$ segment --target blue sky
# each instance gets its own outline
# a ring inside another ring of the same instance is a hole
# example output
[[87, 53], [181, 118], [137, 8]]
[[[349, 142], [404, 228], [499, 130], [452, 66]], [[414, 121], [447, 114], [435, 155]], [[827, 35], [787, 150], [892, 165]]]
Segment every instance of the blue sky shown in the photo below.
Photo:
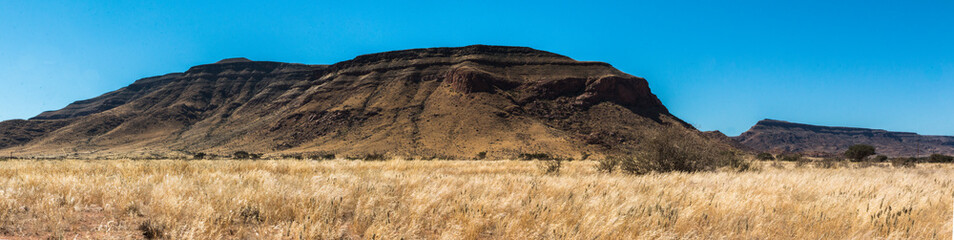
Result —
[[721, 130], [732, 136], [741, 133], [763, 117], [814, 124], [876, 128], [936, 135], [954, 135], [954, 1], [585, 1], [581, 2], [441, 1], [404, 2], [396, 1], [232, 1], [225, 3], [198, 1], [159, 1], [151, 3], [136, 1], [0, 1], [0, 119], [29, 118], [45, 110], [59, 109], [73, 101], [90, 98], [125, 86], [140, 78], [185, 70], [191, 66], [239, 56], [257, 60], [328, 64], [368, 53], [413, 48], [481, 44], [527, 46], [583, 60], [607, 62], [625, 72], [648, 79], [651, 89], [673, 113], [702, 130]]

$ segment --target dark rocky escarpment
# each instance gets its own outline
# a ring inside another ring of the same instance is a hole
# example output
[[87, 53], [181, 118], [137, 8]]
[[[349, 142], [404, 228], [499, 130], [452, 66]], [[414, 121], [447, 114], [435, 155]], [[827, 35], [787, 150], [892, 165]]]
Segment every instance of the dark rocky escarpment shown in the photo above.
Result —
[[954, 155], [954, 137], [942, 136], [927, 136], [904, 132], [893, 132], [877, 129], [819, 126], [766, 119], [759, 122], [750, 129], [734, 139], [747, 146], [760, 151], [777, 152], [798, 152], [813, 155], [841, 154], [850, 146], [856, 144], [868, 144], [876, 147], [878, 153], [894, 157], [925, 155], [936, 153]]
[[32, 119], [0, 122], [0, 130], [8, 132], [0, 140], [0, 152], [15, 155], [52, 155], [75, 154], [106, 155], [189, 153], [194, 152], [227, 153], [238, 150], [272, 153], [334, 152], [343, 155], [378, 153], [409, 157], [450, 156], [464, 158], [486, 151], [490, 157], [504, 158], [527, 152], [538, 152], [571, 157], [585, 152], [601, 154], [631, 151], [645, 133], [667, 126], [676, 126], [692, 132], [698, 132], [671, 114], [651, 92], [645, 79], [626, 74], [605, 63], [577, 61], [557, 54], [527, 48], [474, 45], [466, 47], [417, 49], [364, 55], [332, 65], [311, 65], [256, 61], [240, 58], [192, 67], [186, 72], [141, 79], [126, 87], [89, 100], [79, 101], [59, 110], [46, 112]]

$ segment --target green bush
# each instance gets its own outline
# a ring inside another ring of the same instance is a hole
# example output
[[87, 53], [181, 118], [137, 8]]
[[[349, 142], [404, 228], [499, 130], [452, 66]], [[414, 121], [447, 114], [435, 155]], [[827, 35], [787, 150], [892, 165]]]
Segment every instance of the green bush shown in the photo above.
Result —
[[236, 159], [248, 159], [252, 156], [247, 152], [245, 151], [237, 151], [233, 153], [233, 158]]
[[930, 162], [941, 163], [947, 163], [954, 162], [954, 157], [941, 154], [932, 154], [931, 156], [930, 154], [929, 160]]
[[862, 144], [855, 144], [857, 145], [850, 146], [848, 150], [844, 153], [845, 157], [857, 162], [863, 160], [867, 157], [875, 154], [876, 150], [874, 146]]
[[780, 160], [784, 161], [788, 161], [797, 162], [804, 159], [801, 154], [798, 154], [793, 153], [789, 154], [780, 154], [778, 158]]
[[874, 159], [874, 161], [879, 162], [884, 162], [888, 160], [888, 157], [884, 155], [877, 155]]
[[756, 154], [756, 158], [759, 160], [767, 161], [770, 160], [775, 160], [775, 158], [772, 154], [764, 152], [763, 152]]
[[386, 160], [386, 158], [384, 154], [378, 153], [367, 153], [363, 158], [363, 160], [368, 161], [382, 161]]
[[207, 154], [199, 152], [201, 153], [195, 153], [193, 157], [193, 159], [200, 160], [205, 158]]
[[319, 153], [310, 154], [312, 155], [308, 156], [308, 159], [315, 160], [332, 160], [336, 158], [336, 156], [334, 153], [324, 152], [317, 152]]
[[553, 159], [549, 154], [543, 153], [522, 153], [518, 155], [518, 159], [523, 160], [549, 160]]
[[479, 152], [476, 157], [477, 160], [481, 160], [486, 159], [487, 152], [485, 151], [481, 151], [483, 152]]
[[291, 159], [300, 160], [304, 159], [304, 157], [303, 155], [299, 153], [300, 154], [285, 154], [281, 155], [281, 158], [286, 159]]

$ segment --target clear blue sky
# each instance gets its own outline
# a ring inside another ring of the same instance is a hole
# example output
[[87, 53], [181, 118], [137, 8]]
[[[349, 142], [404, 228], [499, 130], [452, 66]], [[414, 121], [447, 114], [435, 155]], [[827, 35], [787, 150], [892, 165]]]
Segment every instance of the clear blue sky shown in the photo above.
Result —
[[515, 3], [508, 1], [478, 1], [467, 3], [452, 1], [409, 2], [395, 1], [206, 1], [124, 1], [0, 1], [0, 119], [27, 118], [46, 110], [62, 108], [72, 101], [90, 98], [125, 86], [140, 78], [185, 70], [191, 66], [239, 56], [253, 59], [326, 65], [368, 53], [412, 48], [482, 44], [527, 46], [583, 60], [608, 62], [627, 73], [647, 78], [653, 91], [675, 115], [703, 130], [721, 130], [731, 135], [739, 134], [760, 119], [769, 118], [815, 124], [877, 128], [940, 135], [954, 135], [954, 1], [585, 1], [578, 3], [550, 1]]

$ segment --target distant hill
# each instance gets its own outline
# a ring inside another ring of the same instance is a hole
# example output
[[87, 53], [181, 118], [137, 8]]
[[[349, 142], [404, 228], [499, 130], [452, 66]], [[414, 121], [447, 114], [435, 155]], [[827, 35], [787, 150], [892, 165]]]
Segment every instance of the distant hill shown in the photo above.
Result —
[[0, 121], [0, 154], [19, 156], [113, 156], [186, 155], [197, 152], [227, 154], [238, 150], [273, 154], [329, 152], [345, 155], [376, 153], [407, 157], [438, 156], [468, 158], [485, 151], [490, 158], [509, 158], [521, 153], [547, 153], [555, 156], [578, 157], [584, 153], [605, 154], [631, 151], [645, 134], [667, 126], [674, 126], [699, 135], [695, 129], [670, 113], [650, 90], [645, 79], [626, 74], [606, 63], [577, 61], [561, 55], [529, 48], [474, 45], [465, 47], [416, 49], [364, 55], [331, 65], [312, 65], [257, 61], [240, 58], [225, 59], [216, 63], [192, 67], [188, 71], [141, 79], [128, 86], [91, 99], [79, 101], [59, 110], [45, 112], [29, 120]]
[[794, 152], [807, 153], [811, 155], [840, 154], [853, 144], [868, 144], [876, 147], [878, 153], [893, 157], [912, 156], [919, 154], [923, 156], [935, 153], [954, 155], [954, 137], [946, 136], [928, 136], [905, 132], [891, 132], [886, 130], [843, 127], [831, 127], [794, 123], [783, 121], [766, 119], [759, 122], [750, 129], [734, 139], [744, 145], [759, 151], [776, 152]]

